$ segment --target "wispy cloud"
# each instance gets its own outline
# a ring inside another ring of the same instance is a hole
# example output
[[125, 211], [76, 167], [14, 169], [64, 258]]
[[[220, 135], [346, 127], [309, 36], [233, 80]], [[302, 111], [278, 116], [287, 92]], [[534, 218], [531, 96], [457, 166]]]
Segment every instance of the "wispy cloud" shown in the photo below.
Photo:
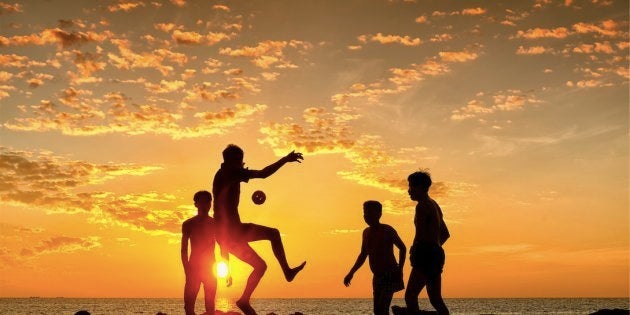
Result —
[[[151, 192], [136, 194], [123, 194], [104, 191], [95, 191], [93, 186], [108, 181], [114, 181], [125, 176], [145, 176], [162, 169], [158, 166], [142, 166], [130, 164], [95, 164], [83, 161], [75, 161], [56, 156], [49, 152], [34, 152], [13, 150], [6, 148], [0, 148], [0, 165], [2, 184], [0, 184], [0, 203], [10, 204], [43, 210], [50, 214], [60, 213], [73, 214], [77, 213], [86, 214], [89, 222], [97, 224], [116, 225], [155, 234], [177, 233], [185, 214], [172, 204], [178, 202], [173, 195]], [[33, 255], [37, 252], [61, 252], [92, 248], [99, 245], [98, 240], [55, 237], [27, 251], [28, 255]]]
[[312, 44], [308, 42], [296, 40], [284, 41], [274, 41], [268, 40], [259, 43], [255, 46], [247, 46], [239, 48], [223, 48], [219, 50], [220, 54], [235, 57], [244, 57], [249, 58], [254, 65], [263, 69], [268, 69], [272, 67], [279, 68], [297, 68], [298, 66], [288, 60], [285, 50], [290, 49], [294, 50], [301, 54], [305, 53], [312, 48]]
[[477, 117], [483, 115], [491, 114], [499, 111], [508, 112], [517, 110], [521, 110], [527, 105], [533, 105], [542, 103], [543, 102], [534, 96], [519, 90], [509, 90], [505, 91], [498, 91], [491, 95], [484, 93], [478, 93], [476, 98], [470, 101], [465, 106], [452, 111], [451, 120], [463, 120]]

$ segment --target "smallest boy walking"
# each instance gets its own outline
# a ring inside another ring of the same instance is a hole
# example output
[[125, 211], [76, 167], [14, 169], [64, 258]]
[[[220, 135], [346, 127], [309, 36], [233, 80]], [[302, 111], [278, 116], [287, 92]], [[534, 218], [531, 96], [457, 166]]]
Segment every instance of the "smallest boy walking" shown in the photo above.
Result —
[[[367, 201], [363, 203], [364, 219], [368, 226], [363, 232], [361, 250], [354, 265], [344, 279], [344, 285], [349, 286], [355, 273], [364, 263], [369, 256], [369, 262], [370, 268], [373, 274], [373, 306], [375, 315], [388, 315], [391, 302], [394, 293], [403, 289], [404, 287], [402, 272], [405, 261], [406, 251], [406, 247], [394, 228], [388, 225], [379, 223], [382, 213], [382, 206], [380, 202], [376, 201]], [[397, 247], [399, 251], [399, 259], [397, 264], [393, 250], [393, 246]]]
[[[215, 300], [217, 285], [217, 280], [212, 271], [215, 261], [215, 253], [216, 227], [213, 218], [209, 216], [209, 212], [212, 202], [212, 196], [210, 192], [206, 191], [199, 191], [193, 196], [194, 204], [198, 211], [197, 215], [185, 221], [182, 225], [181, 258], [185, 273], [186, 279], [184, 291], [184, 306], [186, 315], [195, 315], [195, 302], [202, 283], [204, 287], [205, 303], [205, 314], [211, 315], [215, 315]], [[190, 258], [188, 255], [188, 246], [189, 240], [191, 249]]]

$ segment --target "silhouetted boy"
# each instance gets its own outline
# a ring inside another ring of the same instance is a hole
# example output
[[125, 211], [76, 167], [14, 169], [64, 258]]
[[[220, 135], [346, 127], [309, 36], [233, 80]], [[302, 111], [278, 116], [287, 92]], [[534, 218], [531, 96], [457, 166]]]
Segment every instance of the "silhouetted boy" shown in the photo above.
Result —
[[[376, 201], [367, 201], [363, 203], [364, 219], [369, 226], [363, 232], [361, 250], [354, 265], [344, 279], [344, 285], [349, 286], [354, 274], [364, 263], [368, 256], [370, 268], [373, 273], [373, 282], [374, 314], [379, 315], [384, 315], [389, 314], [389, 308], [394, 293], [404, 288], [402, 272], [406, 255], [406, 248], [404, 244], [393, 227], [379, 222], [382, 214], [382, 206], [380, 202]], [[396, 262], [393, 251], [393, 246], [397, 247], [399, 251], [399, 263]]]
[[[186, 277], [186, 281], [184, 291], [184, 306], [186, 315], [190, 315], [195, 314], [195, 302], [201, 285], [203, 282], [204, 289], [206, 314], [215, 315], [215, 299], [217, 282], [212, 270], [215, 260], [215, 235], [217, 231], [214, 220], [209, 214], [212, 202], [212, 195], [207, 191], [199, 191], [193, 197], [194, 203], [197, 210], [197, 215], [185, 221], [182, 225], [181, 258]], [[190, 240], [191, 249], [190, 258], [188, 255], [188, 242]]]
[[271, 241], [272, 250], [280, 265], [287, 281], [292, 281], [297, 274], [304, 268], [305, 262], [294, 268], [289, 267], [280, 235], [277, 229], [251, 223], [242, 223], [238, 211], [240, 195], [240, 183], [255, 178], [266, 178], [274, 173], [285, 164], [291, 162], [300, 162], [303, 158], [301, 153], [292, 152], [270, 165], [260, 170], [252, 170], [243, 167], [244, 151], [236, 145], [231, 144], [222, 152], [224, 161], [215, 175], [213, 182], [213, 193], [215, 197], [214, 214], [220, 230], [218, 240], [222, 248], [253, 267], [253, 271], [248, 278], [246, 286], [242, 295], [236, 304], [246, 315], [257, 314], [250, 304], [251, 295], [266, 271], [267, 266], [265, 262], [253, 249], [248, 243], [261, 240], [267, 240]]
[[413, 244], [410, 249], [410, 262], [412, 267], [405, 294], [408, 314], [414, 314], [419, 313], [418, 297], [425, 284], [427, 288], [427, 292], [430, 302], [439, 314], [450, 314], [441, 295], [441, 275], [445, 260], [445, 256], [442, 246], [450, 236], [443, 218], [443, 214], [437, 202], [430, 198], [428, 192], [432, 182], [429, 172], [418, 171], [408, 176], [409, 187], [408, 192], [411, 200], [417, 201], [414, 220], [416, 229]]

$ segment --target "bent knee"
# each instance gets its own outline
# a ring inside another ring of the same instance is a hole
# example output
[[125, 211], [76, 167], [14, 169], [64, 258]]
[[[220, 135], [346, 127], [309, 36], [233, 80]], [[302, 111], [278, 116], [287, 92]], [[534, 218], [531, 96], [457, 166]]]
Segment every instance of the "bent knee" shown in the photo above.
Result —
[[254, 271], [261, 274], [265, 273], [265, 272], [267, 269], [268, 268], [266, 263], [262, 260], [260, 260], [252, 267], [254, 267]]
[[269, 238], [272, 239], [280, 239], [280, 233], [278, 229], [274, 228], [270, 228], [269, 232]]

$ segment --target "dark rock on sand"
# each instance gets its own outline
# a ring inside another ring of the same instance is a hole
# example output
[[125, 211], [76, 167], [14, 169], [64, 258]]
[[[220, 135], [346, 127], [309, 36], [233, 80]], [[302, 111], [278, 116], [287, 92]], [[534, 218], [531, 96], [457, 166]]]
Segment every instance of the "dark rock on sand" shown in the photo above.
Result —
[[588, 315], [626, 315], [630, 314], [630, 310], [618, 309], [602, 309]]
[[[392, 306], [391, 308], [394, 315], [407, 315], [407, 311], [406, 307]], [[421, 311], [413, 315], [433, 315], [438, 313], [435, 311], [429, 311], [419, 310]]]

